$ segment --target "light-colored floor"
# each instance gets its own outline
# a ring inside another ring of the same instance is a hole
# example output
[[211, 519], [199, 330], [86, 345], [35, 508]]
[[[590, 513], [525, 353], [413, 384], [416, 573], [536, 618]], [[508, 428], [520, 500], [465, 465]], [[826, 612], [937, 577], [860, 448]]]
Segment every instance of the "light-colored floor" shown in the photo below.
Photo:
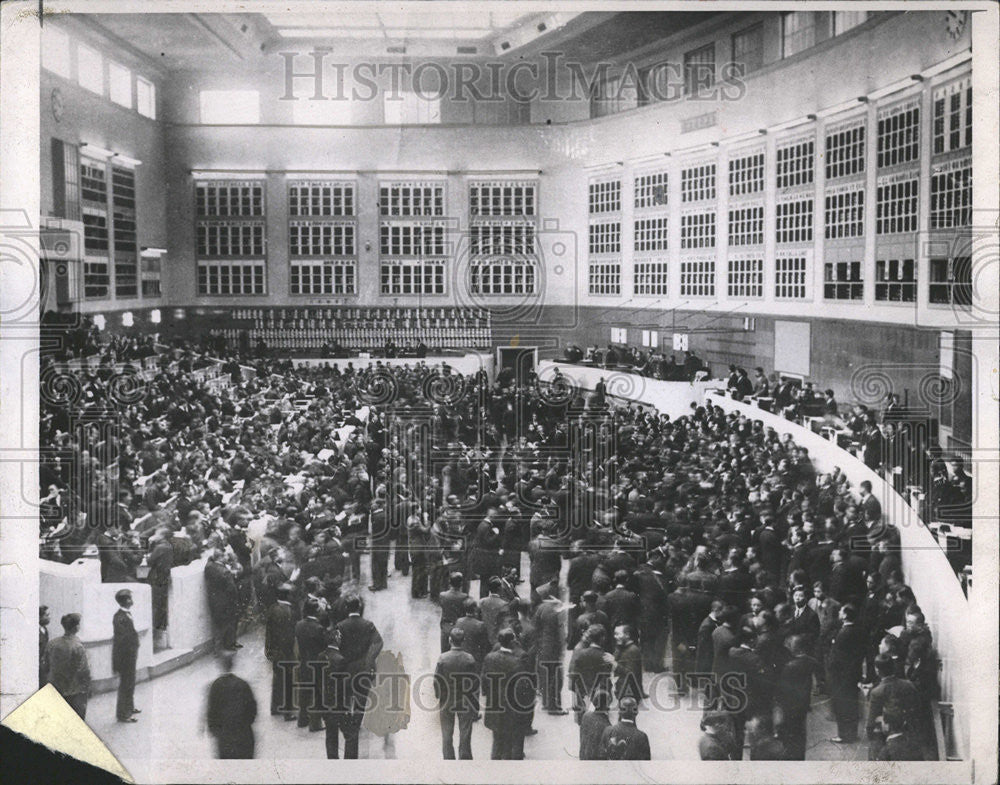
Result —
[[[206, 759], [214, 757], [213, 743], [203, 727], [207, 688], [220, 671], [213, 657], [204, 657], [189, 665], [136, 687], [135, 703], [142, 711], [136, 724], [117, 723], [114, 691], [91, 698], [86, 721], [118, 758]], [[439, 608], [428, 600], [414, 600], [409, 597], [409, 579], [395, 573], [389, 580], [389, 589], [373, 594], [365, 590], [366, 616], [375, 623], [385, 640], [385, 649], [402, 654], [404, 666], [414, 685], [409, 726], [385, 740], [363, 729], [360, 740], [360, 758], [440, 761], [442, 755], [440, 730], [431, 681], [418, 675], [432, 673], [439, 655]], [[313, 733], [269, 714], [271, 668], [263, 653], [263, 631], [258, 626], [242, 635], [235, 671], [252, 685], [258, 704], [258, 718], [255, 727], [257, 759], [296, 759], [325, 758], [324, 732]], [[688, 697], [679, 697], [666, 673], [656, 680], [647, 673], [645, 687], [656, 698], [657, 708], [645, 707], [639, 714], [638, 726], [649, 734], [653, 759], [697, 760], [701, 709]], [[551, 716], [537, 710], [534, 724], [539, 734], [526, 738], [525, 758], [537, 760], [576, 760], [580, 735], [572, 716]], [[837, 734], [829, 716], [829, 699], [815, 697], [809, 721], [807, 760], [866, 760], [866, 744], [838, 745], [827, 740]], [[472, 729], [473, 759], [489, 759], [492, 734], [479, 721]], [[563, 707], [570, 708], [572, 704], [568, 689], [563, 692]], [[478, 596], [477, 583], [472, 583], [473, 596]], [[368, 585], [367, 575], [362, 575], [362, 586]]]

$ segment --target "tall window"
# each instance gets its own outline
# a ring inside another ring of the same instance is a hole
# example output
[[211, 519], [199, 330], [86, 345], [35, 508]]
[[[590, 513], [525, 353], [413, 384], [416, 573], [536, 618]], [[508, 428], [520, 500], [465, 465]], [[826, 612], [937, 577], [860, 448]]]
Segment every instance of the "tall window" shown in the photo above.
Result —
[[776, 206], [776, 243], [798, 243], [813, 242], [813, 199], [809, 199], [778, 202]]
[[953, 258], [931, 258], [929, 268], [930, 272], [929, 283], [929, 302], [933, 304], [950, 304], [966, 306], [970, 305], [972, 301], [972, 280], [971, 257], [967, 256], [960, 256]]
[[638, 219], [634, 222], [634, 250], [638, 252], [666, 250], [668, 241], [668, 219], [666, 215], [654, 217]]
[[96, 50], [82, 44], [77, 45], [77, 78], [78, 84], [86, 89], [99, 95], [104, 95], [104, 81], [103, 58]]
[[827, 180], [855, 175], [865, 171], [865, 122], [863, 118], [846, 125], [842, 125], [830, 130], [826, 136], [826, 176]]
[[857, 301], [863, 299], [864, 285], [862, 271], [862, 263], [858, 261], [848, 261], [844, 262], [826, 262], [824, 273], [824, 298], [830, 300], [844, 300]]
[[803, 256], [778, 256], [775, 260], [775, 299], [805, 299], [807, 291], [807, 258]]
[[776, 150], [776, 185], [778, 189], [807, 185], [813, 183], [814, 169], [814, 142], [811, 138], [788, 144]]
[[732, 62], [742, 65], [744, 75], [760, 69], [763, 65], [763, 23], [759, 23], [732, 35]]
[[588, 292], [593, 295], [621, 295], [621, 265], [620, 260], [616, 262], [602, 262], [593, 260], [589, 262], [588, 277]]
[[931, 229], [946, 229], [971, 225], [972, 209], [972, 171], [970, 158], [935, 167], [932, 173], [931, 182]]
[[111, 167], [112, 183], [113, 235], [115, 282], [115, 293], [117, 298], [132, 298], [138, 295], [139, 250], [137, 239], [136, 206], [136, 182], [135, 171], [129, 168], [115, 166]]
[[816, 40], [815, 19], [815, 13], [803, 11], [804, 12], [787, 12], [782, 15], [782, 57], [787, 58], [813, 46]]
[[659, 207], [666, 207], [668, 203], [668, 174], [664, 172], [656, 172], [637, 176], [634, 181], [634, 205], [636, 209], [641, 209]]
[[690, 95], [703, 95], [715, 84], [715, 44], [711, 43], [688, 52], [684, 54], [684, 74], [685, 94]]
[[729, 224], [728, 228], [729, 246], [735, 246], [763, 244], [764, 221], [764, 208], [762, 204], [736, 207], [729, 210]]
[[951, 84], [934, 90], [933, 97], [933, 150], [936, 155], [972, 145], [972, 97], [971, 78], [967, 77]]
[[132, 74], [129, 69], [114, 62], [109, 62], [108, 66], [109, 72], [109, 96], [112, 101], [127, 108], [132, 108]]
[[877, 190], [877, 215], [876, 230], [878, 234], [888, 234], [917, 231], [917, 218], [919, 181], [916, 177], [910, 178], [906, 176], [902, 178], [879, 178]]
[[833, 190], [828, 190], [825, 196], [825, 239], [837, 239], [858, 237], [863, 236], [864, 220], [864, 188], [863, 184], [846, 188], [840, 188]]
[[731, 159], [728, 166], [729, 170], [729, 196], [741, 196], [761, 192], [764, 188], [764, 153], [761, 151]]
[[621, 208], [621, 180], [616, 180], [591, 182], [589, 186], [589, 211], [590, 215], [612, 212], [619, 212]]
[[664, 261], [635, 261], [634, 266], [634, 294], [639, 295], [668, 295], [668, 263]]
[[202, 90], [200, 94], [200, 117], [201, 123], [234, 125], [245, 124], [256, 124], [260, 122], [260, 92], [255, 90]]
[[919, 155], [919, 105], [914, 101], [893, 108], [882, 110], [878, 113], [877, 164], [879, 168], [888, 167], [916, 160]]
[[469, 186], [469, 208], [471, 220], [469, 245], [470, 261], [470, 291], [474, 294], [505, 295], [522, 295], [535, 293], [538, 280], [536, 236], [537, 182], [507, 180], [471, 182]]
[[621, 293], [621, 179], [598, 179], [590, 182], [588, 188], [588, 208], [590, 213], [588, 248], [589, 254], [588, 277], [588, 292], [595, 295], [617, 295]]
[[52, 172], [53, 214], [58, 217], [77, 221], [81, 220], [81, 170], [78, 146], [52, 138]]
[[445, 294], [445, 269], [450, 250], [446, 237], [446, 224], [440, 219], [444, 217], [445, 187], [444, 182], [411, 181], [380, 183], [380, 292], [384, 295], [412, 294], [429, 295]]
[[197, 224], [198, 293], [202, 295], [261, 295], [266, 293], [265, 270], [266, 266], [264, 190], [264, 182], [257, 180], [201, 180], [195, 182], [195, 193]]
[[138, 112], [144, 116], [152, 119], [156, 119], [156, 108], [155, 85], [151, 82], [141, 77], [136, 77], [136, 107]]
[[46, 23], [43, 29], [41, 56], [42, 56], [42, 66], [47, 70], [67, 79], [71, 79], [70, 39], [64, 31], [50, 23]]
[[713, 162], [683, 169], [681, 173], [681, 186], [682, 202], [708, 201], [716, 199], [716, 164]]
[[109, 271], [110, 257], [107, 163], [82, 156], [80, 162], [80, 174], [82, 205], [82, 215], [84, 227], [84, 297], [88, 299], [106, 299], [110, 293], [110, 276]]
[[759, 298], [763, 296], [763, 259], [757, 258], [746, 258], [744, 259], [730, 259], [728, 263], [728, 296], [732, 298]]
[[715, 261], [711, 259], [689, 260], [682, 259], [680, 265], [680, 296], [697, 297], [710, 297], [715, 295]]
[[351, 181], [290, 181], [288, 186], [290, 294], [317, 295], [356, 295], [356, 264], [355, 183]]
[[876, 261], [875, 290], [875, 297], [876, 301], [899, 302], [914, 302], [916, 298], [916, 268], [913, 259], [889, 259]]
[[681, 214], [681, 249], [697, 249], [714, 248], [716, 244], [716, 215], [714, 211]]

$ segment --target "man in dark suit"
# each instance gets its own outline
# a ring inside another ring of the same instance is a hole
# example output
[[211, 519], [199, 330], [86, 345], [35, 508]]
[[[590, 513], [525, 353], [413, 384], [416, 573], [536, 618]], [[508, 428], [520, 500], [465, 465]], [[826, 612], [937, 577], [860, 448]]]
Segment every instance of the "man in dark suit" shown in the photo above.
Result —
[[467, 597], [464, 603], [464, 615], [456, 621], [453, 629], [460, 629], [463, 633], [463, 649], [471, 655], [481, 667], [485, 657], [491, 649], [489, 638], [485, 623], [478, 617], [479, 609], [475, 599]]
[[[742, 750], [746, 723], [752, 717], [771, 714], [770, 696], [764, 689], [764, 671], [759, 657], [753, 649], [754, 633], [748, 629], [740, 629], [738, 633], [738, 644], [730, 649], [729, 656], [729, 686], [724, 683], [721, 698], [733, 717], [737, 749]], [[733, 688], [739, 691], [736, 695], [730, 693]]]
[[580, 720], [580, 741], [579, 760], [601, 760], [601, 742], [605, 731], [610, 728], [609, 711], [611, 699], [610, 693], [606, 689], [598, 688], [591, 695], [592, 706], [582, 716]]
[[323, 729], [320, 695], [320, 656], [327, 646], [325, 629], [318, 619], [320, 608], [318, 602], [311, 598], [306, 600], [303, 609], [304, 617], [295, 624], [295, 637], [298, 649], [298, 680], [299, 686], [298, 727], [308, 727], [311, 732], [317, 732]]
[[50, 621], [49, 610], [47, 606], [43, 605], [39, 607], [39, 688], [43, 687], [47, 682], [49, 666], [47, 654], [49, 639], [48, 625]]
[[87, 652], [78, 636], [82, 616], [76, 612], [62, 616], [61, 623], [65, 634], [50, 641], [47, 648], [47, 659], [49, 663], [48, 681], [55, 687], [70, 706], [85, 720], [91, 685], [91, 677]]
[[325, 649], [319, 657], [321, 693], [323, 697], [322, 706], [323, 718], [325, 726], [325, 745], [328, 759], [338, 759], [340, 734], [345, 736], [345, 748], [348, 741], [349, 725], [348, 720], [352, 698], [350, 676], [346, 666], [346, 661], [340, 649], [340, 634], [336, 628], [325, 630], [327, 644]]
[[500, 597], [502, 579], [498, 576], [493, 576], [488, 582], [489, 594], [480, 600], [479, 605], [480, 614], [486, 627], [491, 647], [496, 644], [499, 630], [512, 625], [512, 614], [510, 604]]
[[793, 605], [787, 631], [789, 635], [802, 635], [807, 639], [808, 645], [815, 646], [820, 632], [820, 623], [817, 614], [807, 605], [808, 593], [804, 586], [795, 586], [792, 595]]
[[529, 711], [534, 699], [534, 688], [529, 674], [524, 672], [521, 659], [513, 650], [516, 634], [508, 628], [501, 631], [498, 637], [499, 648], [486, 656], [483, 666], [482, 687], [485, 700], [485, 713], [484, 724], [493, 734], [491, 758], [495, 760], [512, 760], [517, 758], [522, 736], [526, 729], [523, 716]]
[[818, 672], [820, 665], [808, 653], [807, 643], [802, 636], [792, 636], [787, 643], [792, 656], [781, 670], [776, 686], [775, 695], [779, 718], [777, 726], [778, 733], [784, 743], [789, 760], [804, 760], [807, 746], [806, 741], [807, 716], [810, 706], [814, 675]]
[[635, 722], [638, 711], [638, 703], [632, 698], [625, 698], [619, 702], [619, 721], [615, 725], [605, 729], [602, 735], [600, 758], [606, 760], [651, 760], [651, 755], [649, 742], [647, 734], [637, 728]]
[[722, 623], [722, 615], [725, 605], [721, 600], [712, 600], [711, 610], [698, 627], [697, 636], [697, 643], [695, 653], [695, 672], [707, 674], [712, 672], [712, 667], [714, 655], [713, 640], [713, 633]]
[[667, 601], [668, 589], [662, 572], [656, 569], [653, 562], [645, 562], [635, 572], [640, 606], [639, 629], [644, 669], [657, 674], [664, 670], [664, 658], [666, 646], [668, 618], [669, 618]]
[[595, 591], [589, 590], [583, 593], [582, 598], [583, 610], [577, 617], [574, 627], [570, 632], [568, 639], [568, 648], [575, 648], [580, 641], [583, 635], [589, 627], [596, 624], [601, 626], [605, 630], [604, 641], [605, 650], [610, 649], [613, 639], [613, 628], [606, 614], [598, 608], [599, 595]]
[[720, 598], [727, 604], [734, 606], [742, 613], [747, 609], [754, 582], [744, 565], [741, 552], [735, 548], [730, 551], [722, 572], [719, 577], [718, 590]]
[[[709, 612], [705, 607], [705, 600], [711, 605], [711, 597], [683, 584], [668, 596], [668, 605], [672, 622], [672, 652], [674, 676], [680, 693], [686, 693], [688, 689], [688, 674], [696, 665], [695, 658], [697, 647], [699, 625]], [[711, 650], [709, 646], [707, 656], [711, 661]], [[712, 671], [709, 666], [705, 673]]]
[[384, 489], [380, 488], [373, 503], [370, 516], [371, 538], [371, 561], [372, 583], [368, 588], [373, 592], [387, 589], [389, 552], [392, 538], [392, 529], [389, 524], [386, 508], [385, 493]]
[[640, 605], [638, 596], [633, 592], [627, 589], [626, 585], [629, 580], [629, 573], [623, 570], [618, 570], [614, 576], [615, 586], [599, 600], [598, 607], [605, 612], [614, 627], [624, 624], [636, 627], [640, 612]]
[[449, 635], [450, 649], [440, 656], [435, 671], [434, 688], [439, 707], [442, 734], [443, 758], [447, 760], [455, 760], [454, 727], [457, 718], [459, 730], [459, 760], [472, 760], [471, 740], [472, 726], [478, 712], [478, 697], [480, 690], [480, 666], [472, 656], [463, 649], [465, 633], [460, 629], [452, 629]]
[[501, 535], [499, 526], [495, 519], [498, 515], [498, 510], [494, 507], [490, 507], [484, 520], [479, 524], [473, 540], [470, 566], [472, 571], [477, 574], [480, 580], [480, 598], [487, 596], [489, 579], [494, 576], [499, 576], [501, 572], [501, 557], [500, 553]]
[[247, 682], [232, 673], [235, 652], [223, 652], [218, 656], [225, 672], [212, 683], [209, 689], [207, 705], [207, 725], [209, 732], [216, 740], [217, 757], [221, 759], [250, 759], [254, 758], [255, 740], [252, 726], [257, 714], [257, 705], [252, 690]]
[[596, 690], [608, 690], [615, 659], [605, 650], [605, 629], [600, 625], [594, 624], [587, 629], [571, 657], [568, 673], [569, 682], [574, 698], [574, 711], [577, 722], [580, 723], [586, 707], [586, 700], [593, 695]]
[[211, 552], [206, 563], [204, 574], [209, 606], [213, 627], [216, 650], [232, 650], [238, 647], [236, 638], [239, 607], [239, 593], [234, 574], [223, 564], [223, 551], [217, 548]]
[[550, 714], [563, 715], [568, 712], [561, 707], [561, 693], [563, 678], [563, 657], [566, 640], [565, 625], [560, 600], [557, 593], [545, 598], [537, 608], [534, 619], [538, 638], [538, 647], [537, 674], [543, 708]]
[[341, 651], [346, 661], [346, 668], [351, 678], [352, 688], [351, 695], [352, 699], [351, 708], [345, 732], [345, 759], [356, 759], [358, 755], [358, 738], [366, 707], [376, 660], [383, 647], [383, 639], [373, 623], [361, 616], [361, 601], [356, 595], [350, 595], [345, 600], [345, 608], [349, 615], [336, 625], [341, 637]]
[[461, 572], [453, 572], [449, 578], [450, 587], [439, 595], [439, 601], [441, 609], [440, 634], [441, 651], [445, 652], [450, 648], [449, 634], [457, 621], [463, 616], [465, 602], [470, 596], [463, 591], [464, 577]]
[[858, 737], [859, 708], [858, 704], [859, 694], [858, 684], [861, 679], [866, 642], [864, 630], [857, 623], [857, 610], [853, 604], [845, 604], [840, 611], [841, 627], [830, 648], [827, 666], [827, 680], [834, 714], [837, 722], [838, 736], [831, 740], [837, 743], [853, 743]]
[[615, 655], [615, 694], [620, 706], [623, 700], [631, 698], [638, 704], [645, 696], [642, 683], [643, 675], [641, 651], [635, 642], [633, 628], [626, 624], [616, 626], [615, 633], [616, 648]]
[[712, 633], [712, 698], [709, 703], [714, 708], [718, 702], [723, 678], [731, 671], [729, 653], [732, 648], [737, 645], [738, 633], [737, 628], [739, 617], [738, 611], [732, 606], [726, 606], [721, 615], [721, 624]]
[[131, 590], [123, 589], [116, 593], [115, 598], [120, 607], [113, 616], [112, 670], [119, 675], [116, 710], [116, 717], [119, 722], [137, 722], [133, 715], [141, 712], [133, 705], [134, 696], [139, 639], [130, 610], [134, 602]]
[[272, 683], [270, 709], [272, 715], [282, 715], [289, 721], [295, 718], [294, 697], [296, 622], [291, 600], [292, 586], [284, 583], [278, 590], [278, 600], [266, 609], [265, 622], [265, 655], [272, 665]]
[[151, 540], [152, 548], [148, 557], [149, 570], [147, 580], [151, 587], [152, 597], [152, 618], [154, 635], [158, 634], [162, 636], [168, 625], [168, 601], [171, 573], [174, 557], [174, 551], [170, 543], [172, 533], [169, 527], [159, 527]]
[[916, 728], [920, 707], [920, 696], [916, 687], [911, 681], [897, 676], [894, 663], [889, 657], [880, 656], [875, 659], [875, 670], [879, 677], [879, 683], [871, 691], [869, 695], [868, 716], [866, 724], [866, 735], [870, 742], [869, 760], [878, 760], [878, 754], [886, 741], [884, 725], [896, 720], [900, 727]]

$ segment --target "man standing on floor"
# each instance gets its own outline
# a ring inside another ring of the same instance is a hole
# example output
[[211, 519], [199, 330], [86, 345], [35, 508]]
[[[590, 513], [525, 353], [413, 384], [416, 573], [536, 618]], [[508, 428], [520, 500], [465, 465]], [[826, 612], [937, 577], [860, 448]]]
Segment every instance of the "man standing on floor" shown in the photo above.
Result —
[[452, 572], [449, 579], [450, 588], [439, 595], [439, 601], [441, 609], [440, 632], [441, 653], [448, 651], [450, 646], [449, 635], [456, 622], [464, 615], [464, 603], [470, 596], [463, 591], [464, 577], [461, 572]]
[[609, 711], [611, 699], [610, 693], [606, 689], [598, 688], [592, 694], [592, 707], [583, 714], [580, 720], [580, 741], [579, 760], [601, 760], [601, 742], [605, 730], [610, 729]]
[[320, 656], [326, 648], [326, 631], [318, 619], [319, 605], [315, 599], [308, 599], [305, 603], [303, 609], [304, 618], [295, 624], [295, 637], [299, 653], [298, 664], [299, 699], [298, 727], [308, 727], [310, 732], [322, 731], [322, 721], [320, 683]]
[[148, 557], [149, 570], [147, 580], [151, 587], [152, 597], [152, 616], [154, 640], [154, 646], [158, 648], [165, 645], [166, 630], [168, 625], [168, 601], [174, 555], [174, 550], [170, 543], [172, 532], [169, 527], [159, 527], [150, 542], [152, 548]]
[[61, 623], [64, 630], [64, 635], [49, 641], [47, 655], [49, 663], [49, 671], [48, 680], [82, 719], [86, 719], [86, 713], [90, 692], [91, 675], [86, 651], [78, 636], [82, 616], [76, 612], [62, 616]]
[[836, 743], [854, 743], [858, 737], [859, 705], [859, 693], [858, 684], [861, 679], [862, 664], [865, 656], [865, 632], [856, 623], [857, 611], [853, 604], [847, 603], [840, 609], [841, 628], [831, 646], [827, 666], [827, 683], [831, 698], [833, 712], [837, 721], [838, 735], [831, 740]]
[[204, 571], [205, 582], [216, 650], [232, 650], [237, 648], [237, 627], [239, 611], [239, 594], [235, 577], [223, 561], [223, 551], [217, 548], [210, 552]]
[[43, 605], [39, 609], [39, 689], [47, 683], [48, 672], [49, 668], [48, 659], [48, 650], [49, 636], [48, 625], [50, 621], [49, 611], [48, 607]]
[[814, 675], [819, 672], [820, 664], [809, 655], [806, 642], [802, 636], [793, 636], [787, 641], [792, 657], [783, 667], [776, 685], [776, 703], [779, 717], [776, 729], [780, 738], [784, 742], [788, 760], [804, 760], [807, 747], [807, 717], [810, 707]]
[[348, 721], [352, 697], [351, 693], [350, 676], [346, 667], [346, 661], [340, 650], [340, 633], [334, 628], [326, 631], [327, 645], [319, 660], [321, 693], [323, 697], [323, 715], [325, 726], [325, 744], [328, 759], [339, 759], [339, 736], [343, 732], [345, 740], [345, 748], [348, 741], [349, 725]]
[[543, 707], [550, 715], [564, 715], [568, 712], [561, 705], [561, 694], [563, 679], [563, 658], [566, 641], [565, 626], [557, 589], [552, 595], [546, 596], [536, 610], [535, 621], [538, 637], [538, 681]]
[[340, 640], [341, 652], [346, 662], [346, 668], [351, 681], [351, 705], [344, 732], [345, 740], [344, 759], [358, 759], [358, 738], [366, 709], [376, 660], [383, 647], [383, 639], [373, 623], [361, 616], [361, 599], [354, 594], [345, 598], [345, 608], [349, 615], [337, 624]]
[[636, 727], [636, 719], [638, 712], [638, 706], [634, 698], [625, 698], [619, 702], [619, 721], [615, 725], [605, 729], [602, 736], [600, 757], [604, 760], [651, 760], [651, 755], [649, 742], [647, 734]]
[[523, 670], [521, 658], [514, 654], [515, 634], [509, 627], [499, 632], [498, 639], [499, 648], [486, 656], [483, 667], [482, 688], [485, 698], [485, 726], [493, 732], [491, 758], [495, 760], [509, 760], [518, 759], [524, 733], [527, 728], [524, 718], [534, 700], [534, 690], [530, 675]]
[[254, 757], [255, 739], [252, 727], [257, 715], [257, 704], [249, 684], [232, 672], [236, 651], [224, 651], [219, 656], [224, 672], [210, 686], [207, 704], [207, 725], [209, 732], [216, 740], [217, 754], [218, 759], [250, 759]]
[[435, 670], [434, 689], [438, 701], [442, 735], [443, 759], [455, 760], [454, 727], [457, 718], [459, 730], [459, 760], [472, 760], [471, 742], [472, 726], [478, 712], [478, 697], [480, 690], [479, 665], [471, 655], [463, 649], [465, 635], [463, 630], [456, 628], [449, 632], [450, 649], [440, 656]]
[[283, 715], [287, 722], [295, 718], [294, 695], [295, 671], [295, 658], [294, 654], [296, 621], [291, 602], [292, 585], [284, 584], [278, 588], [278, 601], [267, 608], [265, 618], [265, 655], [272, 665], [272, 684], [270, 706], [271, 715]]
[[134, 625], [131, 610], [134, 602], [131, 589], [122, 589], [116, 593], [115, 598], [120, 606], [113, 619], [112, 670], [119, 675], [119, 683], [117, 695], [116, 717], [119, 722], [133, 723], [137, 721], [133, 715], [141, 712], [134, 705], [134, 696], [139, 637]]

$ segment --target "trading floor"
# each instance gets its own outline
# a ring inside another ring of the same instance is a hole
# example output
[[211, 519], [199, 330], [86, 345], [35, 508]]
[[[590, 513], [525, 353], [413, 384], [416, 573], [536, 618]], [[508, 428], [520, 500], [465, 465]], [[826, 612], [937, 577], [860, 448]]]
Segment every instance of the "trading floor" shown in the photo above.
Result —
[[[214, 758], [214, 747], [204, 725], [205, 698], [209, 683], [221, 672], [213, 657], [207, 656], [168, 674], [137, 685], [135, 703], [142, 711], [136, 724], [122, 724], [115, 721], [115, 691], [92, 697], [86, 720], [121, 761], [131, 757], [174, 759]], [[366, 617], [373, 621], [383, 636], [386, 650], [402, 654], [405, 671], [415, 680], [419, 674], [433, 673], [439, 651], [439, 607], [426, 599], [411, 599], [408, 578], [396, 573], [390, 577], [388, 590], [372, 594], [365, 589]], [[269, 714], [271, 667], [263, 653], [263, 628], [258, 625], [241, 636], [235, 671], [252, 685], [258, 705], [256, 728], [256, 759], [325, 759], [324, 732], [314, 733]], [[650, 709], [647, 700], [636, 724], [649, 735], [653, 760], [698, 760], [699, 722], [703, 712], [688, 697], [678, 698], [668, 674], [661, 675], [656, 687], [647, 673], [644, 685], [647, 692], [658, 695], [661, 710]], [[431, 680], [421, 679], [420, 695], [411, 696], [410, 726], [385, 740], [364, 729], [360, 735], [360, 759], [441, 760], [441, 739]], [[577, 759], [580, 734], [571, 714], [555, 717], [536, 709], [534, 726], [539, 732], [525, 740], [526, 759], [544, 760]], [[867, 750], [864, 741], [848, 745], [830, 743], [837, 729], [828, 715], [830, 699], [814, 696], [808, 727], [808, 760], [867, 760]], [[490, 757], [491, 733], [479, 722], [474, 726], [472, 739], [473, 759], [485, 760]], [[361, 586], [368, 585], [368, 560], [363, 561]], [[563, 708], [573, 705], [568, 688], [563, 690]], [[475, 580], [469, 594], [479, 596]]]

